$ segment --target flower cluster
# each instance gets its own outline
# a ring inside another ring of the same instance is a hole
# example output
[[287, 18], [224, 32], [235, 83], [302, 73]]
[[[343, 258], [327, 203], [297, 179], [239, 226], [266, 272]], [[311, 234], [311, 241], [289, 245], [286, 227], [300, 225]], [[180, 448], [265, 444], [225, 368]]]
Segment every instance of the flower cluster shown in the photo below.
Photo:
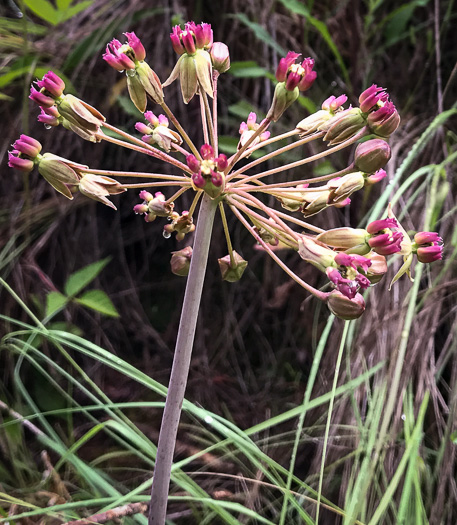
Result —
[[225, 185], [225, 176], [224, 171], [227, 167], [227, 158], [223, 153], [216, 157], [214, 151], [213, 147], [208, 144], [203, 144], [200, 149], [201, 161], [197, 159], [195, 155], [191, 154], [187, 156], [186, 161], [188, 166], [192, 172], [192, 182], [195, 188], [206, 191], [213, 198], [218, 196], [223, 192]]
[[135, 126], [136, 130], [144, 134], [142, 138], [143, 141], [149, 144], [156, 144], [167, 152], [169, 152], [174, 146], [182, 144], [182, 139], [178, 133], [169, 129], [169, 121], [165, 115], [156, 116], [150, 111], [148, 111], [143, 114], [149, 124], [147, 125], [141, 122], [137, 122]]
[[94, 142], [102, 141], [100, 128], [105, 121], [105, 117], [97, 110], [85, 102], [70, 94], [64, 95], [65, 84], [63, 80], [53, 72], [49, 71], [36, 84], [39, 90], [32, 85], [29, 98], [40, 106], [41, 113], [38, 118], [39, 121], [44, 123], [46, 127], [53, 127], [61, 124], [66, 128], [76, 133], [84, 139]]
[[[398, 128], [400, 117], [386, 90], [374, 84], [360, 94], [358, 107], [345, 107], [347, 95], [330, 95], [315, 113], [304, 118], [290, 131], [274, 136], [271, 128], [302, 92], [311, 88], [316, 78], [312, 57], [297, 61], [300, 55], [292, 50], [280, 61], [276, 71], [277, 82], [270, 108], [265, 119], [258, 123], [256, 113], [251, 112], [239, 127], [240, 139], [235, 153], [229, 158], [219, 151], [217, 120], [217, 84], [219, 75], [230, 67], [229, 49], [223, 42], [214, 42], [210, 24], [189, 22], [182, 28], [175, 25], [170, 35], [172, 47], [179, 57], [169, 77], [163, 84], [146, 62], [146, 49], [134, 32], [125, 33], [126, 43], [114, 39], [108, 44], [103, 59], [118, 72], [126, 72], [129, 97], [144, 116], [146, 122], [136, 122], [135, 129], [142, 134], [141, 140], [107, 123], [99, 111], [76, 97], [64, 94], [65, 82], [50, 70], [32, 87], [30, 98], [40, 106], [38, 120], [48, 127], [62, 126], [93, 142], [105, 140], [169, 163], [174, 173], [117, 172], [95, 169], [42, 151], [41, 143], [22, 134], [9, 153], [9, 166], [28, 173], [36, 167], [45, 180], [70, 200], [75, 191], [115, 209], [109, 197], [133, 188], [170, 187], [175, 192], [167, 197], [161, 190], [151, 194], [146, 188], [139, 192], [140, 201], [133, 209], [149, 223], [159, 217], [167, 220], [162, 233], [167, 239], [175, 232], [177, 242], [195, 231], [194, 216], [199, 202], [214, 201], [221, 215], [229, 254], [218, 259], [222, 278], [232, 282], [240, 279], [248, 263], [233, 249], [224, 210], [231, 210], [258, 243], [259, 248], [265, 251], [308, 291], [326, 303], [334, 314], [344, 319], [358, 318], [366, 308], [361, 294], [387, 274], [387, 256], [401, 255], [404, 263], [393, 279], [392, 284], [405, 273], [410, 277], [414, 254], [419, 262], [427, 263], [442, 259], [443, 242], [436, 232], [418, 232], [412, 240], [389, 208], [386, 218], [373, 221], [364, 228], [345, 227], [322, 230], [304, 221], [329, 207], [343, 208], [349, 205], [353, 194], [384, 179], [387, 175], [384, 169], [392, 154], [387, 138]], [[198, 149], [164, 100], [163, 89], [179, 78], [184, 102], [189, 103], [198, 93], [202, 120], [203, 145]], [[315, 161], [347, 146], [356, 146], [353, 161], [343, 170], [328, 175], [280, 183], [268, 177]], [[316, 289], [295, 275], [274, 253], [282, 248], [297, 251], [302, 260], [317, 267], [328, 279], [326, 291]], [[312, 141], [322, 141], [324, 145], [314, 155], [269, 169], [251, 170], [281, 154]], [[173, 252], [171, 263], [173, 273], [187, 276], [192, 255], [192, 246]], [[240, 162], [265, 146], [294, 137], [292, 142], [240, 166]], [[188, 190], [195, 195], [189, 210], [178, 213], [175, 209], [175, 201]], [[110, 176], [139, 178], [142, 182], [133, 184], [121, 184]], [[300, 212], [303, 217], [299, 218], [275, 209], [271, 203], [275, 199], [286, 212]], [[161, 107], [162, 112], [146, 110], [148, 99]], [[108, 128], [110, 133], [104, 134], [101, 128]], [[207, 96], [215, 98], [210, 105]]]
[[[257, 114], [251, 111], [245, 123], [244, 120], [240, 125], [239, 132], [241, 136], [238, 145], [238, 149], [241, 149], [255, 134], [255, 133], [263, 123], [263, 121], [259, 124], [256, 123], [257, 119]], [[256, 145], [266, 140], [270, 137], [270, 131], [265, 131], [256, 137], [251, 143], [251, 147]]]

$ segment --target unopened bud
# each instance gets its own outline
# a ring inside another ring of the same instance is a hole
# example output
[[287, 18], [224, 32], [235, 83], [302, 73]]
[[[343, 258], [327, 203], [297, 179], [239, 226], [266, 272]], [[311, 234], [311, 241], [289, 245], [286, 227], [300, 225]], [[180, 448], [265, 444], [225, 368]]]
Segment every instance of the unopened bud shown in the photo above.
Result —
[[356, 149], [354, 162], [356, 169], [362, 172], [371, 174], [385, 167], [391, 156], [391, 150], [387, 142], [381, 139], [372, 139], [358, 145]]
[[180, 250], [172, 252], [172, 255], [170, 263], [172, 273], [179, 276], [187, 276], [189, 272], [190, 264], [192, 253], [192, 246], [188, 246]]
[[320, 128], [327, 132], [323, 139], [329, 142], [329, 145], [336, 145], [349, 139], [358, 133], [365, 125], [365, 121], [359, 108], [351, 108], [346, 110], [339, 112], [333, 117], [323, 126]]
[[[366, 242], [367, 232], [365, 229], [358, 229], [347, 227], [342, 227], [340, 228], [332, 229], [318, 235], [317, 240], [329, 246], [345, 250], [351, 249], [357, 247], [363, 248], [367, 254], [370, 250], [370, 249]], [[357, 253], [364, 255], [358, 251], [357, 251]]]
[[338, 290], [334, 290], [328, 295], [327, 304], [331, 312], [338, 317], [345, 320], [353, 320], [358, 318], [365, 312], [365, 302], [362, 295], [358, 293], [351, 299], [346, 296]]
[[235, 282], [239, 280], [242, 276], [248, 264], [248, 262], [241, 257], [236, 251], [232, 251], [233, 261], [233, 266], [230, 255], [226, 255], [225, 257], [218, 259], [220, 269], [223, 280], [230, 282]]
[[226, 72], [230, 67], [230, 59], [229, 50], [226, 44], [219, 42], [214, 42], [211, 48], [210, 54], [213, 68], [220, 73]]

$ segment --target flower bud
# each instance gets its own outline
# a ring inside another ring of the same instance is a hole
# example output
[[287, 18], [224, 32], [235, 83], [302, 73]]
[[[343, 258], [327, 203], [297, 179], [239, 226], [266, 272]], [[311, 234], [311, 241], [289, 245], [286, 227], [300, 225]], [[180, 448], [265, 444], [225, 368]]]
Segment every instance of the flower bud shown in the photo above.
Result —
[[180, 250], [172, 252], [172, 255], [170, 263], [172, 273], [179, 276], [187, 276], [189, 272], [190, 264], [192, 253], [192, 246], [188, 246]]
[[363, 174], [360, 172], [355, 172], [342, 176], [344, 177], [338, 177], [331, 180], [327, 183], [327, 188], [329, 189], [328, 204], [334, 204], [343, 201], [353, 193], [364, 187], [365, 181]]
[[51, 94], [52, 98], [57, 98], [61, 96], [65, 88], [65, 84], [63, 80], [57, 75], [53, 71], [49, 71], [43, 76], [42, 80], [37, 81], [37, 84], [40, 89], [44, 90]]
[[391, 156], [391, 150], [387, 142], [381, 139], [372, 139], [358, 145], [355, 152], [354, 164], [357, 170], [362, 172], [371, 174], [385, 167]]
[[326, 135], [324, 136], [324, 140], [329, 142], [329, 145], [335, 145], [345, 141], [351, 138], [359, 132], [365, 125], [365, 121], [359, 108], [351, 108], [337, 113], [320, 128], [324, 131], [326, 131]]
[[79, 185], [80, 179], [77, 172], [77, 167], [87, 168], [87, 166], [80, 165], [57, 156], [50, 153], [45, 153], [42, 157], [38, 159], [38, 170], [45, 180], [59, 192], [70, 200], [74, 198], [69, 188]]
[[101, 202], [115, 210], [117, 209], [113, 203], [107, 198], [108, 196], [122, 193], [126, 191], [118, 181], [109, 177], [96, 175], [89, 173], [85, 173], [79, 182], [79, 189], [81, 193], [94, 200]]
[[386, 171], [383, 169], [379, 169], [374, 173], [367, 176], [365, 176], [365, 186], [370, 186], [377, 183], [386, 177], [387, 175]]
[[365, 312], [365, 302], [362, 295], [358, 293], [351, 299], [350, 299], [338, 290], [334, 290], [329, 293], [327, 300], [328, 307], [333, 314], [338, 317], [345, 320], [353, 320], [358, 318]]
[[371, 265], [366, 273], [366, 275], [370, 281], [373, 285], [379, 282], [383, 277], [387, 271], [387, 262], [384, 256], [374, 252], [370, 252], [365, 256], [371, 260]]
[[367, 124], [372, 132], [382, 137], [389, 137], [398, 127], [400, 123], [400, 117], [393, 103], [391, 102], [386, 102], [383, 106], [369, 114], [367, 120]]
[[[329, 246], [343, 250], [348, 250], [357, 247], [363, 247], [366, 254], [370, 251], [369, 247], [366, 243], [367, 233], [366, 229], [358, 229], [346, 227], [342, 227], [340, 228], [332, 229], [320, 234], [316, 238], [317, 240]], [[363, 254], [358, 251], [357, 253]]]
[[271, 120], [275, 123], [279, 119], [287, 108], [297, 99], [299, 95], [299, 90], [297, 86], [292, 90], [288, 90], [283, 82], [279, 82], [276, 86], [272, 103], [267, 115], [267, 119]]
[[229, 50], [226, 44], [219, 42], [214, 42], [211, 48], [210, 54], [213, 68], [220, 73], [226, 72], [230, 67], [230, 59]]
[[234, 261], [233, 262], [233, 267], [230, 255], [218, 259], [220, 269], [223, 280], [230, 282], [235, 282], [239, 280], [242, 276], [248, 264], [248, 262], [241, 257], [235, 250], [232, 253]]
[[325, 272], [326, 269], [334, 263], [335, 257], [335, 252], [324, 246], [321, 242], [317, 241], [310, 237], [305, 235], [301, 235], [298, 244], [298, 252], [301, 258], [317, 267], [320, 270]]

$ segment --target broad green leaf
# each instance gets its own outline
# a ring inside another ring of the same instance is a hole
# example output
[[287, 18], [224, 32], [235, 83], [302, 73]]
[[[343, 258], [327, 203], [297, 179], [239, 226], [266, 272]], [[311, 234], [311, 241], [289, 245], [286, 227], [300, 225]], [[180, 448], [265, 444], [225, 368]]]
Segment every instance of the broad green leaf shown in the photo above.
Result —
[[142, 117], [142, 113], [138, 110], [129, 97], [123, 96], [121, 95], [116, 98], [116, 101], [120, 107], [124, 110], [125, 113], [138, 119]]
[[101, 290], [91, 290], [86, 292], [80, 297], [75, 301], [82, 305], [92, 309], [104, 315], [114, 317], [119, 317], [118, 313], [112, 302], [106, 293]]
[[237, 13], [230, 16], [239, 20], [249, 28], [253, 32], [256, 37], [278, 52], [278, 54], [285, 56], [286, 52], [277, 42], [273, 40], [272, 36], [266, 31], [266, 29], [257, 23], [252, 21], [243, 13]]
[[45, 316], [48, 317], [57, 311], [64, 307], [67, 301], [67, 297], [59, 292], [55, 291], [51, 291], [46, 297], [46, 309]]
[[309, 111], [310, 115], [316, 112], [317, 111], [317, 107], [315, 103], [308, 97], [301, 95], [300, 95], [297, 100], [300, 105]]
[[41, 18], [49, 23], [53, 25], [57, 25], [59, 21], [59, 12], [55, 9], [51, 3], [46, 0], [23, 0], [25, 5], [34, 13]]
[[65, 284], [64, 291], [67, 296], [74, 296], [77, 294], [86, 286], [97, 277], [97, 276], [109, 262], [111, 258], [105, 258], [105, 259], [98, 261], [87, 266], [79, 270], [71, 275], [70, 276]]
[[245, 100], [241, 100], [236, 103], [229, 106], [228, 109], [229, 113], [244, 120], [247, 119], [250, 112], [254, 112], [260, 117], [258, 110], [251, 104]]
[[258, 66], [257, 62], [253, 61], [238, 61], [231, 63], [230, 69], [229, 73], [236, 77], [243, 78], [254, 78], [263, 77], [267, 75], [268, 71], [262, 67]]
[[310, 16], [310, 12], [309, 10], [301, 1], [297, 0], [280, 0], [281, 3], [288, 9], [294, 13], [301, 15], [305, 17], [309, 17]]
[[92, 5], [93, 1], [94, 0], [86, 0], [84, 1], [79, 3], [71, 7], [63, 12], [60, 16], [59, 22], [63, 22], [69, 19], [88, 8], [88, 7]]
[[72, 1], [73, 0], [56, 0], [56, 5], [58, 10], [61, 11], [65, 11], [71, 5]]

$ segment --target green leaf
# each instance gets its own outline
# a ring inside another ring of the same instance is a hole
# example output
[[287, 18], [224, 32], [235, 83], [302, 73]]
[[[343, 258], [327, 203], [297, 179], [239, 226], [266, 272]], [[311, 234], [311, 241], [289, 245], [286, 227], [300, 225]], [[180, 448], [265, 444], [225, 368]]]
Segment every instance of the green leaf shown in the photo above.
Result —
[[230, 16], [239, 20], [249, 28], [254, 34], [258, 39], [262, 41], [275, 50], [281, 55], [285, 56], [286, 52], [271, 36], [266, 30], [266, 29], [257, 23], [252, 21], [243, 13], [237, 13]]
[[59, 12], [55, 9], [51, 3], [46, 0], [24, 0], [24, 4], [34, 13], [41, 18], [46, 21], [53, 25], [57, 25], [59, 21]]
[[111, 258], [105, 258], [105, 259], [98, 261], [87, 266], [79, 270], [71, 275], [66, 282], [64, 288], [65, 294], [68, 296], [74, 296], [77, 294], [86, 286], [97, 277], [97, 276], [109, 262]]
[[86, 292], [80, 297], [74, 300], [80, 304], [87, 307], [92, 309], [104, 315], [114, 317], [119, 317], [118, 313], [112, 302], [105, 292], [101, 290], [91, 290]]
[[229, 73], [236, 77], [243, 78], [254, 78], [265, 77], [268, 72], [265, 68], [258, 66], [257, 62], [253, 61], [238, 61], [236, 62], [232, 62], [230, 68]]
[[256, 107], [255, 107], [246, 100], [241, 100], [236, 103], [229, 106], [228, 109], [229, 113], [241, 119], [246, 120], [250, 112], [255, 112], [259, 116], [259, 112]]
[[71, 5], [72, 1], [73, 0], [56, 0], [56, 5], [59, 11], [65, 11]]
[[138, 119], [142, 117], [142, 114], [133, 103], [129, 97], [123, 96], [117, 96], [116, 101], [126, 114], [134, 117]]
[[64, 295], [56, 291], [51, 291], [46, 297], [46, 309], [45, 316], [48, 317], [59, 310], [63, 308], [67, 302], [68, 298]]
[[350, 86], [350, 81], [344, 61], [336, 45], [335, 44], [325, 23], [313, 17], [307, 7], [297, 0], [280, 0], [281, 3], [288, 9], [294, 13], [305, 17], [310, 24], [319, 32], [335, 57], [342, 71], [346, 83]]
[[93, 1], [94, 0], [86, 0], [84, 1], [79, 3], [67, 9], [62, 13], [62, 11], [60, 15], [59, 22], [63, 22], [69, 19], [88, 8], [88, 7], [92, 5]]
[[309, 17], [310, 16], [310, 12], [309, 10], [301, 1], [297, 0], [280, 0], [281, 3], [288, 9], [294, 13], [297, 14], [301, 15], [305, 17]]

